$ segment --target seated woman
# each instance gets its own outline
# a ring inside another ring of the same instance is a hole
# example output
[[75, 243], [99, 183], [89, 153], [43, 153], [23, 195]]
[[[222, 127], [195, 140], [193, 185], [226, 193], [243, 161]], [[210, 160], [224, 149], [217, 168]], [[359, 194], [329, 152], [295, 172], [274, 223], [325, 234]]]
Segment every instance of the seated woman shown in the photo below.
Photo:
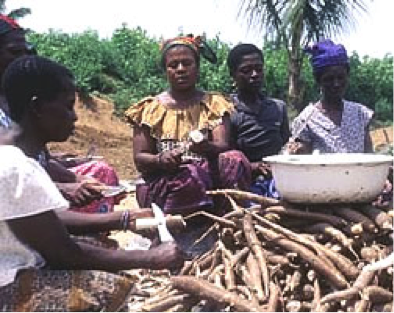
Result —
[[[200, 56], [209, 57], [209, 61], [215, 61], [215, 57], [200, 37], [180, 37], [166, 41], [161, 48], [162, 56], [162, 65], [165, 69], [170, 88], [154, 97], [148, 97], [130, 107], [125, 114], [128, 120], [134, 127], [133, 143], [135, 164], [146, 182], [137, 187], [137, 199], [141, 207], [149, 207], [153, 201], [167, 213], [187, 214], [198, 210], [207, 210], [217, 214], [223, 214], [223, 204], [214, 204], [213, 199], [206, 195], [204, 191], [216, 188], [231, 188], [248, 189], [251, 177], [249, 162], [240, 151], [228, 151], [230, 147], [230, 114], [233, 110], [232, 104], [221, 95], [200, 90], [196, 86], [199, 76]], [[200, 131], [198, 140], [190, 140], [190, 133]]]
[[232, 49], [229, 53], [227, 61], [228, 67], [237, 89], [236, 94], [232, 95], [235, 105], [235, 111], [231, 116], [231, 130], [233, 142], [233, 146], [243, 152], [251, 162], [254, 179], [250, 191], [266, 196], [278, 198], [279, 194], [276, 190], [272, 175], [268, 165], [262, 162], [262, 158], [268, 156], [278, 154], [289, 138], [290, 134], [286, 105], [283, 101], [267, 97], [262, 91], [262, 86], [264, 82], [264, 60], [262, 51], [252, 44], [239, 44]]
[[[71, 210], [90, 213], [96, 213], [111, 212], [118, 199], [111, 197], [103, 199], [98, 199], [89, 195], [89, 191], [77, 184], [71, 184], [78, 176], [81, 181], [88, 176], [106, 185], [115, 186], [119, 184], [118, 178], [113, 168], [104, 162], [93, 161], [66, 168], [61, 158], [53, 157], [44, 146], [39, 157], [41, 164], [45, 167], [52, 178], [57, 182], [61, 183], [67, 180], [68, 185], [59, 185], [63, 193], [72, 204]], [[18, 25], [14, 20], [4, 15], [0, 15], [0, 78], [2, 78], [8, 65], [17, 58], [26, 55], [32, 54], [32, 48], [26, 41], [25, 30]], [[4, 90], [0, 88], [0, 126], [8, 128], [12, 122], [10, 116], [10, 105], [5, 97]], [[31, 140], [31, 138], [25, 136], [25, 140]], [[35, 133], [31, 135], [35, 136]]]
[[292, 153], [300, 153], [309, 154], [314, 150], [318, 150], [322, 153], [355, 153], [372, 152], [373, 150], [371, 138], [369, 132], [369, 128], [373, 115], [373, 111], [365, 106], [360, 104], [343, 99], [348, 83], [350, 67], [346, 49], [340, 44], [336, 45], [330, 39], [317, 43], [305, 50], [311, 56], [310, 60], [313, 70], [315, 80], [321, 91], [321, 99], [315, 103], [307, 106], [295, 119], [292, 126], [292, 132], [298, 134], [295, 142], [289, 143], [288, 150]]
[[[23, 150], [26, 155], [36, 160], [45, 168], [64, 196], [74, 204], [77, 200], [83, 205], [91, 199], [102, 199], [101, 190], [105, 186], [100, 182], [88, 176], [76, 175], [64, 168], [62, 172], [52, 170], [53, 163], [47, 162], [45, 151], [47, 142], [66, 140], [73, 130], [76, 117], [74, 109], [75, 93], [75, 87], [73, 77], [70, 71], [62, 66], [45, 58], [34, 56], [24, 56], [11, 63], [3, 76], [3, 88], [9, 107], [12, 119], [20, 125], [20, 132], [16, 140], [16, 145]], [[91, 236], [84, 238], [90, 242], [114, 244], [98, 233], [106, 234], [112, 230], [128, 230], [132, 225], [133, 218], [142, 212], [124, 211], [110, 212], [106, 214], [83, 214], [83, 212], [67, 210], [59, 213], [59, 217], [69, 230], [78, 235], [95, 234], [95, 238], [101, 241], [91, 240]], [[100, 202], [102, 206], [109, 203], [107, 198]], [[147, 210], [144, 214], [151, 215]]]
[[[52, 311], [110, 311], [114, 312], [126, 308], [132, 294], [133, 280], [120, 271], [136, 268], [147, 268], [154, 269], [177, 268], [183, 264], [182, 254], [174, 243], [163, 244], [145, 251], [110, 250], [83, 243], [78, 243], [73, 240], [58, 217], [59, 213], [68, 209], [68, 203], [62, 196], [45, 171], [34, 159], [26, 157], [21, 150], [10, 145], [0, 145], [0, 203], [0, 311], [7, 311], [45, 312]], [[0, 142], [4, 141], [0, 136]]]

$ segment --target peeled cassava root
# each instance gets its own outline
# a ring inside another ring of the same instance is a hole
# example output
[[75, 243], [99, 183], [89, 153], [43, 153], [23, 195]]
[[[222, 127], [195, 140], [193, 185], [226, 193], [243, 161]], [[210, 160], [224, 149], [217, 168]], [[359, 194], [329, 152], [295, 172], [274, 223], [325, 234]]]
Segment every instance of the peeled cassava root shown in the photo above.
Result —
[[[225, 195], [229, 200], [234, 211], [220, 217], [198, 212], [185, 218], [186, 222], [201, 214], [212, 219], [213, 225], [209, 231], [217, 233], [218, 240], [209, 252], [186, 263], [180, 271], [181, 276], [170, 276], [171, 290], [176, 292], [171, 299], [183, 299], [190, 304], [181, 307], [179, 303], [158, 301], [158, 307], [172, 305], [173, 309], [190, 311], [192, 304], [205, 306], [212, 310], [241, 311], [370, 311], [378, 308], [389, 309], [393, 294], [393, 273], [392, 266], [373, 267], [374, 271], [362, 270], [370, 264], [384, 259], [392, 253], [392, 222], [388, 213], [378, 208], [362, 205], [360, 211], [356, 205], [340, 208], [294, 206], [283, 202], [235, 190], [226, 189], [208, 193], [212, 195]], [[260, 204], [251, 210], [242, 207], [248, 200]], [[155, 308], [152, 303], [144, 309]]]

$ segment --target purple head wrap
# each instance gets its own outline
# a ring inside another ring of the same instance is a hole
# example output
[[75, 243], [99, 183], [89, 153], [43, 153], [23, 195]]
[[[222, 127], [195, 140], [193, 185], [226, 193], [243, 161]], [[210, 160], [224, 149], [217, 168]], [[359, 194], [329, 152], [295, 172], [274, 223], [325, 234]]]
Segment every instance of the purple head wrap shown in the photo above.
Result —
[[339, 44], [338, 45], [334, 44], [331, 40], [324, 40], [304, 49], [306, 53], [311, 55], [310, 61], [313, 68], [313, 72], [315, 73], [319, 72], [328, 66], [341, 65], [349, 66], [349, 61], [346, 50], [343, 45]]

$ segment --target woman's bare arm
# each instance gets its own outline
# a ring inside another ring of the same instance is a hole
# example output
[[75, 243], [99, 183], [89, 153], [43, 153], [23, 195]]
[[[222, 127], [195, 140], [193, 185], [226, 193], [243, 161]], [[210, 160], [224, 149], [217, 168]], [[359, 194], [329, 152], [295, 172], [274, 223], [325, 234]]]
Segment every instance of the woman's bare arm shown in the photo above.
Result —
[[138, 170], [142, 173], [148, 173], [160, 169], [160, 162], [155, 144], [155, 140], [151, 137], [150, 133], [150, 129], [146, 126], [142, 125], [142, 126], [135, 125], [133, 135], [133, 155], [135, 164]]
[[172, 267], [172, 265], [177, 266], [183, 262], [180, 252], [175, 244], [171, 244], [161, 245], [148, 251], [134, 251], [112, 250], [93, 246], [86, 244], [78, 244], [71, 239], [66, 229], [54, 211], [47, 211], [47, 212], [27, 217], [19, 218], [7, 221], [9, 226], [18, 239], [29, 246], [43, 257], [51, 268], [56, 269], [92, 269], [110, 271], [116, 271], [137, 268], [150, 268], [155, 269]]
[[[68, 210], [66, 211], [58, 212], [57, 214], [61, 221], [66, 227], [69, 232], [75, 235], [96, 233], [117, 230], [123, 230], [122, 219], [123, 211], [118, 211], [102, 214], [95, 214], [76, 212]], [[136, 209], [130, 211], [130, 224], [128, 229], [135, 231], [133, 227], [137, 218], [153, 217], [153, 212], [149, 209]]]

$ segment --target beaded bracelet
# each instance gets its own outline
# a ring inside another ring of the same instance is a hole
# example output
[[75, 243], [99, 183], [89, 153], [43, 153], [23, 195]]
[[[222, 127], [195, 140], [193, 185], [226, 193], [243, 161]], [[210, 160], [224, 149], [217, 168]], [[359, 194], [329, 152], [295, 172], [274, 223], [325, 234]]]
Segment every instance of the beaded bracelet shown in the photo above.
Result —
[[125, 233], [129, 228], [131, 215], [129, 210], [124, 210], [126, 211], [123, 211], [120, 222], [121, 228]]

